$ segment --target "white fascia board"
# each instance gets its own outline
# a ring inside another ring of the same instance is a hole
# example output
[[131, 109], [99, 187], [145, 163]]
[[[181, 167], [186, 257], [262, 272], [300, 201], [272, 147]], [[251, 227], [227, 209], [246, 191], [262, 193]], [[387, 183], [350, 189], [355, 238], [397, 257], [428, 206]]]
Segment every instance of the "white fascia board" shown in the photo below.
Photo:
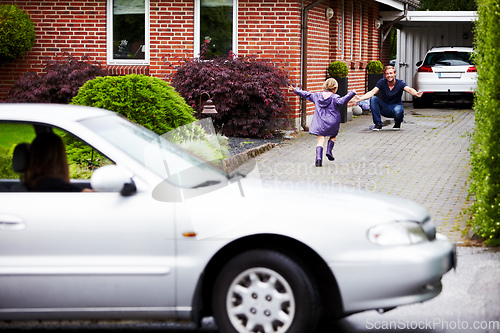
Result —
[[[477, 11], [408, 11], [406, 18], [401, 21], [414, 22], [472, 22], [477, 21]], [[404, 14], [404, 12], [392, 11], [385, 12], [381, 12], [382, 20], [385, 21], [392, 21]]]
[[404, 9], [404, 5], [402, 2], [394, 0], [375, 0], [376, 2], [384, 4], [393, 8], [397, 10], [403, 11]]
[[467, 21], [471, 22], [477, 20], [477, 11], [413, 11], [408, 13], [407, 18], [408, 21], [427, 22], [437, 21], [446, 22], [460, 22]]

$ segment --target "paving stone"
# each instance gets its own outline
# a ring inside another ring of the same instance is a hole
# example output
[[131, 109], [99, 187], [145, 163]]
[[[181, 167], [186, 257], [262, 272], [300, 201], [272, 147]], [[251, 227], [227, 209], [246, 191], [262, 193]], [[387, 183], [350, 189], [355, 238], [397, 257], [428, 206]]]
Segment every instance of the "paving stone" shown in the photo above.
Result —
[[392, 125], [385, 126], [382, 130], [377, 132], [370, 129], [373, 124], [370, 115], [362, 115], [349, 122], [342, 124], [333, 153], [336, 160], [332, 162], [323, 158], [323, 167], [319, 168], [314, 166], [316, 136], [300, 131], [296, 137], [255, 158], [261, 178], [308, 182], [324, 187], [333, 186], [346, 186], [389, 194], [414, 200], [428, 209], [433, 217], [437, 230], [456, 242], [460, 242], [464, 225], [463, 209], [468, 205], [467, 196], [467, 181], [470, 168], [469, 159], [470, 138], [474, 127], [474, 118], [473, 111], [469, 109], [415, 109], [405, 104], [405, 118], [401, 130], [392, 130]]

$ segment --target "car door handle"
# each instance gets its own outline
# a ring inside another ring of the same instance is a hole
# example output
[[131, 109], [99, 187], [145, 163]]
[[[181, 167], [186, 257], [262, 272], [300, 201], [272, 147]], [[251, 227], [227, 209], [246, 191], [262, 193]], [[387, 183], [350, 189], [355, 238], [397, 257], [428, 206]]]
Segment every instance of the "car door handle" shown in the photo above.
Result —
[[1, 215], [0, 213], [0, 230], [15, 231], [22, 230], [26, 228], [26, 224], [24, 222], [22, 218], [16, 216], [10, 215], [5, 215], [7, 214]]

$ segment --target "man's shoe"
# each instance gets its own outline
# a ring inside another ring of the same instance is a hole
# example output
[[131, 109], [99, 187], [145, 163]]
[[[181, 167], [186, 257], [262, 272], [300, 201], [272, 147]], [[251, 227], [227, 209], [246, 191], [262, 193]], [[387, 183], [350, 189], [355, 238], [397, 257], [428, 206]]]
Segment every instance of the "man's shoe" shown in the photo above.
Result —
[[400, 122], [396, 122], [394, 126], [393, 125], [393, 129], [399, 130], [400, 128], [401, 130], [401, 123]]
[[374, 131], [380, 131], [382, 128], [382, 124], [375, 124], [373, 128], [371, 129]]

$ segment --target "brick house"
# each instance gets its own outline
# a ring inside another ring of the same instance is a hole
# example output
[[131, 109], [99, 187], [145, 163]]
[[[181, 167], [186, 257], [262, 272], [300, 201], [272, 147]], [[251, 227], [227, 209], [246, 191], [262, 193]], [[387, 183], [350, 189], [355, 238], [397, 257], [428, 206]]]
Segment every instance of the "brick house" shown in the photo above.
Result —
[[[311, 91], [319, 90], [326, 77], [326, 69], [330, 62], [337, 60], [345, 61], [349, 67], [349, 89], [355, 89], [360, 93], [365, 92], [365, 66], [369, 60], [380, 60], [386, 65], [389, 61], [388, 43], [383, 41], [387, 23], [380, 27], [381, 11], [406, 11], [418, 6], [418, 0], [198, 0], [1, 0], [1, 3], [13, 3], [30, 14], [37, 36], [36, 43], [32, 50], [12, 63], [0, 65], [0, 98], [5, 97], [16, 78], [27, 72], [40, 72], [47, 60], [61, 55], [66, 52], [78, 57], [84, 55], [99, 62], [114, 74], [138, 73], [163, 78], [171, 71], [165, 61], [198, 56], [201, 43], [209, 36], [214, 52], [223, 53], [233, 50], [238, 55], [258, 55], [284, 64], [292, 81]], [[301, 104], [295, 95], [289, 94], [290, 111], [287, 116], [297, 128], [311, 118], [314, 106], [309, 103], [301, 112]]]

